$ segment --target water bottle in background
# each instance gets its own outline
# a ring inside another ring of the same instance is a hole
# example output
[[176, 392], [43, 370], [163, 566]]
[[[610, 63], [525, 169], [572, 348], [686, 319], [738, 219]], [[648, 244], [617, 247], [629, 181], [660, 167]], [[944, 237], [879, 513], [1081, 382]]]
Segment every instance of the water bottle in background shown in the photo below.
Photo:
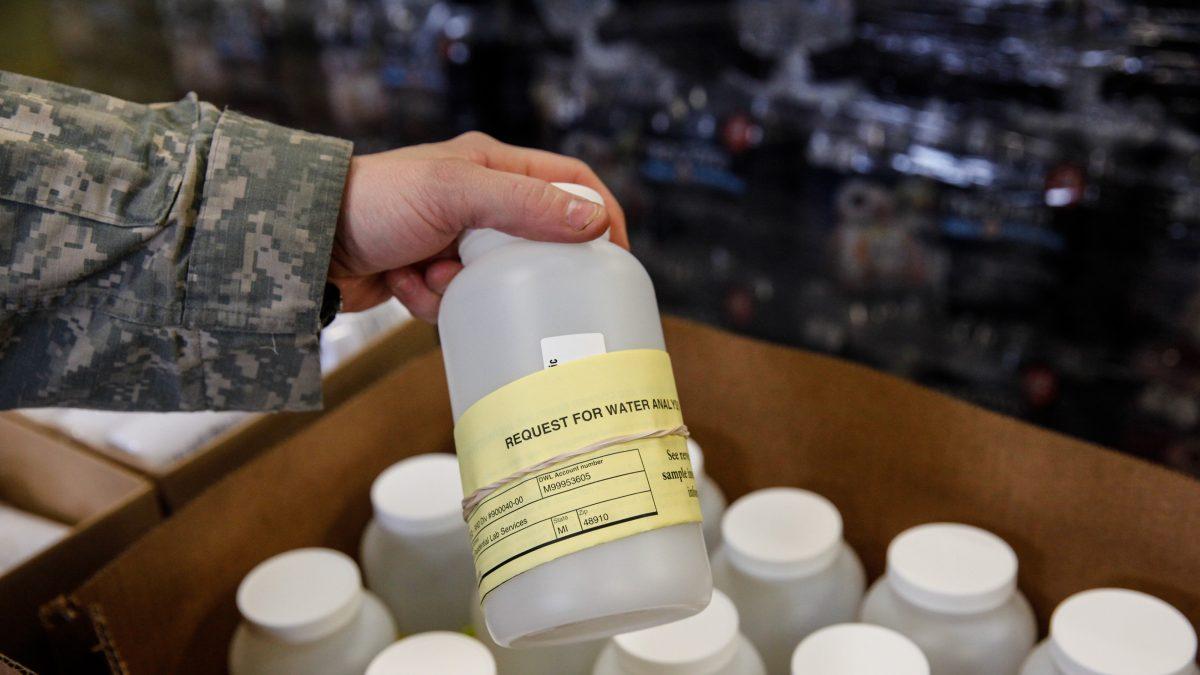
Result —
[[374, 516], [365, 529], [361, 543], [361, 557], [367, 587], [381, 598], [390, 610], [402, 634], [441, 630], [460, 630], [469, 623], [475, 585], [475, 573], [465, 524], [462, 519], [462, 490], [457, 460], [451, 454], [431, 453], [410, 457], [395, 464], [376, 477], [370, 493]]
[[1185, 616], [1175, 608], [1154, 596], [1126, 589], [1108, 588], [1088, 590], [1071, 596], [1057, 607], [1051, 618], [1050, 636], [1035, 649], [1024, 664], [1021, 675], [1089, 675], [1093, 673], [1118, 673], [1136, 675], [1200, 675], [1195, 662], [1197, 651], [1197, 634]]
[[780, 487], [755, 491], [735, 501], [726, 512], [722, 524], [724, 543], [713, 559], [714, 584], [738, 606], [742, 631], [758, 649], [770, 673], [785, 673], [796, 645], [814, 631], [830, 625], [854, 621], [866, 586], [862, 563], [843, 538], [843, 523], [837, 508], [825, 498], [803, 489]]
[[767, 671], [755, 648], [739, 631], [738, 611], [730, 599], [718, 590], [713, 590], [710, 605], [698, 614], [679, 621], [612, 637], [596, 662], [592, 675], [681, 675], [697, 673], [708, 675], [765, 675]]
[[985, 530], [963, 524], [935, 523], [914, 527], [898, 535], [888, 547], [886, 574], [873, 585], [863, 602], [861, 621], [891, 628], [912, 639], [925, 653], [935, 674], [942, 675], [1016, 675], [1036, 638], [1036, 623], [1031, 607], [1016, 586], [1018, 563], [1015, 552], [1004, 540]]
[[381, 601], [362, 587], [359, 570], [352, 559], [336, 550], [307, 548], [281, 553], [259, 564], [241, 582], [235, 599], [242, 619], [230, 645], [229, 668], [231, 675], [361, 675], [374, 656], [395, 640], [396, 632], [391, 616]]
[[791, 658], [791, 675], [930, 675], [929, 662], [918, 647], [909, 639], [893, 630], [869, 624], [847, 623], [824, 628], [812, 634], [797, 646]]
[[704, 455], [701, 446], [691, 438], [687, 438], [688, 451], [693, 466], [703, 520], [703, 532], [706, 546], [710, 556], [719, 548], [721, 541], [721, 522], [727, 503], [724, 493], [705, 471]]
[[376, 656], [367, 667], [365, 675], [497, 675], [496, 665], [491, 654], [479, 641], [460, 633], [440, 631], [434, 631], [409, 636], [388, 647]]
[[605, 639], [556, 645], [515, 649], [498, 646], [492, 639], [485, 622], [480, 604], [476, 600], [471, 607], [472, 625], [476, 638], [487, 647], [494, 657], [499, 675], [548, 675], [583, 674], [589, 672], [606, 643]]

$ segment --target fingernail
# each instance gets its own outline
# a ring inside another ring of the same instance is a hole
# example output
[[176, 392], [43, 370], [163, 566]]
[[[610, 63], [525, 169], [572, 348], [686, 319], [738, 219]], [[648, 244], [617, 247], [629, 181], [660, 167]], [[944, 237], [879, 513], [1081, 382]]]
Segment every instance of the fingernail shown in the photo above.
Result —
[[569, 204], [567, 210], [567, 220], [569, 225], [575, 230], [580, 231], [589, 226], [596, 218], [599, 214], [601, 209], [600, 205], [590, 201], [584, 200], [572, 200]]

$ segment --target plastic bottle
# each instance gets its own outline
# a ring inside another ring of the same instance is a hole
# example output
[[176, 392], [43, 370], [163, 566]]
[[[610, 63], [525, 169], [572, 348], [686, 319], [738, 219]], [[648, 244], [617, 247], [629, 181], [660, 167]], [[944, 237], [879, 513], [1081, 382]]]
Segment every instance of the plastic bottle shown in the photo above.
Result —
[[391, 645], [376, 656], [367, 667], [365, 675], [497, 675], [496, 665], [489, 651], [478, 641], [461, 633], [434, 631], [409, 636]]
[[714, 585], [728, 595], [738, 608], [743, 632], [758, 649], [771, 673], [785, 673], [797, 643], [816, 630], [831, 625], [855, 620], [865, 587], [865, 575], [859, 557], [844, 541], [842, 519], [836, 507], [824, 497], [805, 490], [782, 487], [757, 490], [733, 502], [722, 521], [724, 544], [713, 560]]
[[1185, 616], [1172, 606], [1153, 596], [1131, 590], [1108, 588], [1090, 590], [1075, 594], [1060, 604], [1051, 617], [1050, 636], [1031, 653], [1021, 671], [1022, 675], [1200, 675], [1200, 671], [1195, 662], [1197, 654], [1197, 635]]
[[361, 543], [361, 558], [367, 587], [379, 596], [389, 608], [402, 634], [441, 630], [460, 630], [470, 622], [470, 606], [474, 603], [475, 572], [461, 508], [462, 490], [457, 460], [450, 454], [432, 453], [414, 456], [398, 462], [379, 475], [374, 482], [370, 494], [375, 515], [365, 529]]
[[871, 587], [863, 603], [861, 621], [891, 628], [909, 637], [923, 650], [936, 675], [1016, 675], [1037, 634], [1033, 611], [1016, 586], [1018, 561], [1013, 549], [996, 535], [978, 528], [962, 524], [938, 523], [916, 526], [895, 537], [888, 549], [886, 574]]
[[721, 545], [721, 523], [727, 504], [727, 500], [722, 490], [705, 472], [704, 454], [700, 445], [693, 438], [687, 438], [687, 445], [690, 458], [693, 466], [703, 520], [703, 531], [706, 547], [711, 557]]
[[738, 612], [731, 600], [715, 589], [709, 606], [698, 614], [672, 623], [618, 635], [612, 638], [596, 662], [592, 675], [765, 675], [767, 671], [755, 648], [739, 630]]
[[479, 603], [473, 601], [471, 615], [475, 637], [489, 649], [494, 657], [499, 675], [550, 675], [583, 674], [590, 671], [605, 644], [606, 640], [595, 640], [566, 644], [516, 649], [502, 647], [496, 644], [488, 632]]
[[909, 639], [893, 630], [869, 624], [847, 623], [824, 628], [815, 632], [798, 645], [791, 658], [791, 675], [927, 675], [931, 674], [929, 662], [918, 647]]
[[237, 592], [237, 606], [243, 618], [230, 644], [229, 667], [231, 675], [361, 675], [374, 656], [395, 640], [396, 630], [386, 607], [373, 595], [363, 589], [358, 569], [351, 558], [337, 551], [317, 548], [305, 548], [282, 553], [259, 564], [242, 581]]
[[[603, 238], [586, 243], [570, 244], [528, 241], [493, 230], [471, 230], [460, 239], [459, 252], [465, 267], [450, 285], [441, 302], [439, 324], [453, 413], [455, 421], [474, 403], [500, 387], [543, 369], [541, 340], [547, 337], [601, 333], [606, 351], [665, 348], [653, 286], [645, 270], [629, 252]], [[503, 646], [520, 647], [589, 640], [684, 618], [702, 609], [710, 599], [711, 579], [700, 523], [684, 523], [633, 535], [560, 557], [508, 580], [483, 598], [483, 612], [494, 641]], [[559, 188], [600, 204], [600, 195], [584, 186], [556, 184]]]

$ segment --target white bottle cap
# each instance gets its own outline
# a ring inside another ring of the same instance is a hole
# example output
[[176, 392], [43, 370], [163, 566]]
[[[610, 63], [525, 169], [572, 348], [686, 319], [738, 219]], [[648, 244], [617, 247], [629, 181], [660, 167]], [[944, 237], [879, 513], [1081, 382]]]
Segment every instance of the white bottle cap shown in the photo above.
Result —
[[698, 672], [712, 672], [729, 662], [736, 654], [739, 622], [737, 610], [727, 596], [718, 590], [713, 590], [710, 604], [702, 611], [688, 618], [655, 627], [618, 635], [613, 638], [619, 663], [631, 673], [659, 675], [685, 675]]
[[[472, 229], [464, 232], [460, 235], [458, 245], [459, 255], [464, 264], [468, 264], [484, 252], [497, 246], [527, 240], [493, 229]], [[597, 204], [604, 205], [603, 197], [595, 189], [579, 184], [560, 182], [552, 182], [554, 187]], [[605, 238], [610, 237], [606, 231]]]
[[704, 455], [701, 447], [696, 441], [689, 437], [686, 442], [690, 460], [692, 464], [695, 475], [698, 478], [704, 474]]
[[398, 534], [414, 534], [445, 531], [452, 528], [463, 527], [462, 508], [463, 491], [457, 458], [447, 453], [430, 453], [413, 456], [394, 464], [378, 476], [372, 486], [370, 495], [376, 519], [383, 528]]
[[435, 674], [472, 675], [496, 675], [497, 668], [494, 658], [485, 646], [477, 640], [462, 634], [445, 631], [434, 631], [409, 636], [391, 645], [375, 657], [367, 667], [365, 675], [431, 675]]
[[1059, 605], [1052, 615], [1050, 631], [1050, 652], [1053, 662], [1067, 675], [1103, 675], [1126, 674], [1149, 675], [1179, 675], [1192, 670], [1197, 651], [1197, 634], [1182, 612], [1158, 598], [1136, 591], [1115, 588], [1090, 590], [1073, 595]]
[[893, 630], [869, 624], [852, 623], [830, 626], [816, 631], [803, 640], [794, 651], [791, 662], [791, 675], [878, 675], [883, 672], [892, 675], [930, 675], [930, 666], [927, 659], [918, 647], [906, 637]]
[[842, 545], [843, 523], [837, 508], [828, 500], [817, 494], [797, 488], [779, 487], [759, 490], [741, 497], [726, 510], [720, 527], [728, 561], [735, 567], [751, 575], [779, 578], [807, 576], [828, 568], [836, 559]]
[[312, 642], [333, 633], [351, 621], [360, 608], [363, 594], [359, 570], [352, 559], [341, 552], [320, 548], [304, 548], [286, 552], [263, 561], [244, 578], [237, 591], [236, 602], [241, 615], [256, 629], [289, 643]]
[[1011, 598], [1016, 589], [1018, 562], [1015, 552], [1004, 540], [985, 530], [964, 524], [933, 523], [914, 527], [898, 535], [890, 544], [887, 555], [887, 579], [894, 591], [912, 604], [931, 611], [952, 614], [969, 614], [989, 611], [1002, 605]]

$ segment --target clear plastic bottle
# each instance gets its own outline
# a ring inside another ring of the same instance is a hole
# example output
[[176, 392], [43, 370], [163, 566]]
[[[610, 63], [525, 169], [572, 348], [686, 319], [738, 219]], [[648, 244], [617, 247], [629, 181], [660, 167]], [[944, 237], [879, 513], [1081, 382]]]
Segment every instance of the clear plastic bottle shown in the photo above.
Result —
[[721, 523], [727, 504], [727, 500], [722, 490], [705, 471], [704, 453], [701, 447], [693, 438], [687, 438], [688, 453], [693, 466], [703, 520], [703, 531], [706, 547], [711, 557], [721, 545]]
[[713, 559], [713, 584], [732, 599], [740, 613], [742, 630], [759, 651], [770, 673], [785, 673], [796, 645], [811, 633], [826, 626], [855, 620], [865, 587], [865, 574], [859, 558], [843, 539], [843, 523], [837, 508], [824, 497], [802, 489], [780, 487], [755, 491], [736, 500], [726, 512], [722, 525], [724, 544]]
[[498, 646], [492, 639], [487, 629], [479, 603], [475, 601], [472, 605], [472, 623], [476, 638], [487, 647], [495, 659], [499, 675], [581, 675], [589, 672], [607, 641], [601, 639], [567, 644], [515, 649]]
[[395, 464], [377, 476], [370, 493], [374, 516], [363, 532], [360, 553], [367, 587], [379, 596], [389, 608], [402, 635], [440, 630], [459, 631], [470, 622], [470, 607], [474, 601], [475, 572], [461, 507], [462, 491], [457, 459], [443, 452], [412, 456]]
[[710, 605], [698, 614], [669, 624], [618, 635], [611, 639], [594, 666], [593, 675], [765, 675], [767, 671], [755, 648], [739, 630], [738, 612], [731, 600], [718, 590], [713, 590]]
[[327, 549], [307, 548], [282, 553], [259, 564], [242, 581], [237, 592], [237, 606], [243, 618], [230, 644], [229, 669], [231, 675], [361, 675], [374, 656], [395, 640], [396, 632], [391, 617], [383, 603], [362, 587], [359, 571], [353, 560], [340, 552]]
[[375, 657], [366, 669], [365, 675], [497, 675], [496, 665], [491, 653], [478, 641], [461, 633], [434, 631], [409, 636], [389, 646]]
[[898, 535], [888, 548], [886, 574], [871, 587], [863, 603], [860, 620], [894, 629], [910, 638], [923, 650], [936, 675], [1016, 675], [1037, 634], [1032, 608], [1016, 586], [1018, 561], [1013, 549], [995, 534], [963, 524], [937, 523], [914, 527]]
[[1090, 590], [1075, 594], [1060, 604], [1051, 617], [1050, 636], [1030, 654], [1021, 671], [1021, 675], [1200, 675], [1200, 668], [1196, 666], [1197, 638], [1195, 630], [1181, 612], [1164, 601], [1144, 593], [1124, 589], [1108, 588]]
[[791, 675], [930, 675], [929, 662], [918, 647], [909, 639], [893, 630], [869, 624], [848, 623], [827, 627], [815, 632], [798, 645], [791, 658]]
[[[604, 238], [581, 244], [534, 242], [491, 230], [471, 230], [460, 239], [459, 252], [465, 266], [442, 297], [439, 324], [454, 419], [492, 391], [543, 368], [541, 342], [542, 338], [590, 333], [602, 333], [606, 350], [666, 349], [651, 279], [632, 254]], [[700, 523], [684, 523], [626, 537], [557, 558], [506, 581], [483, 599], [483, 611], [493, 640], [502, 646], [521, 647], [589, 640], [684, 618], [701, 610], [710, 599], [711, 577]], [[600, 204], [600, 195], [582, 185], [556, 184], [559, 188]]]

